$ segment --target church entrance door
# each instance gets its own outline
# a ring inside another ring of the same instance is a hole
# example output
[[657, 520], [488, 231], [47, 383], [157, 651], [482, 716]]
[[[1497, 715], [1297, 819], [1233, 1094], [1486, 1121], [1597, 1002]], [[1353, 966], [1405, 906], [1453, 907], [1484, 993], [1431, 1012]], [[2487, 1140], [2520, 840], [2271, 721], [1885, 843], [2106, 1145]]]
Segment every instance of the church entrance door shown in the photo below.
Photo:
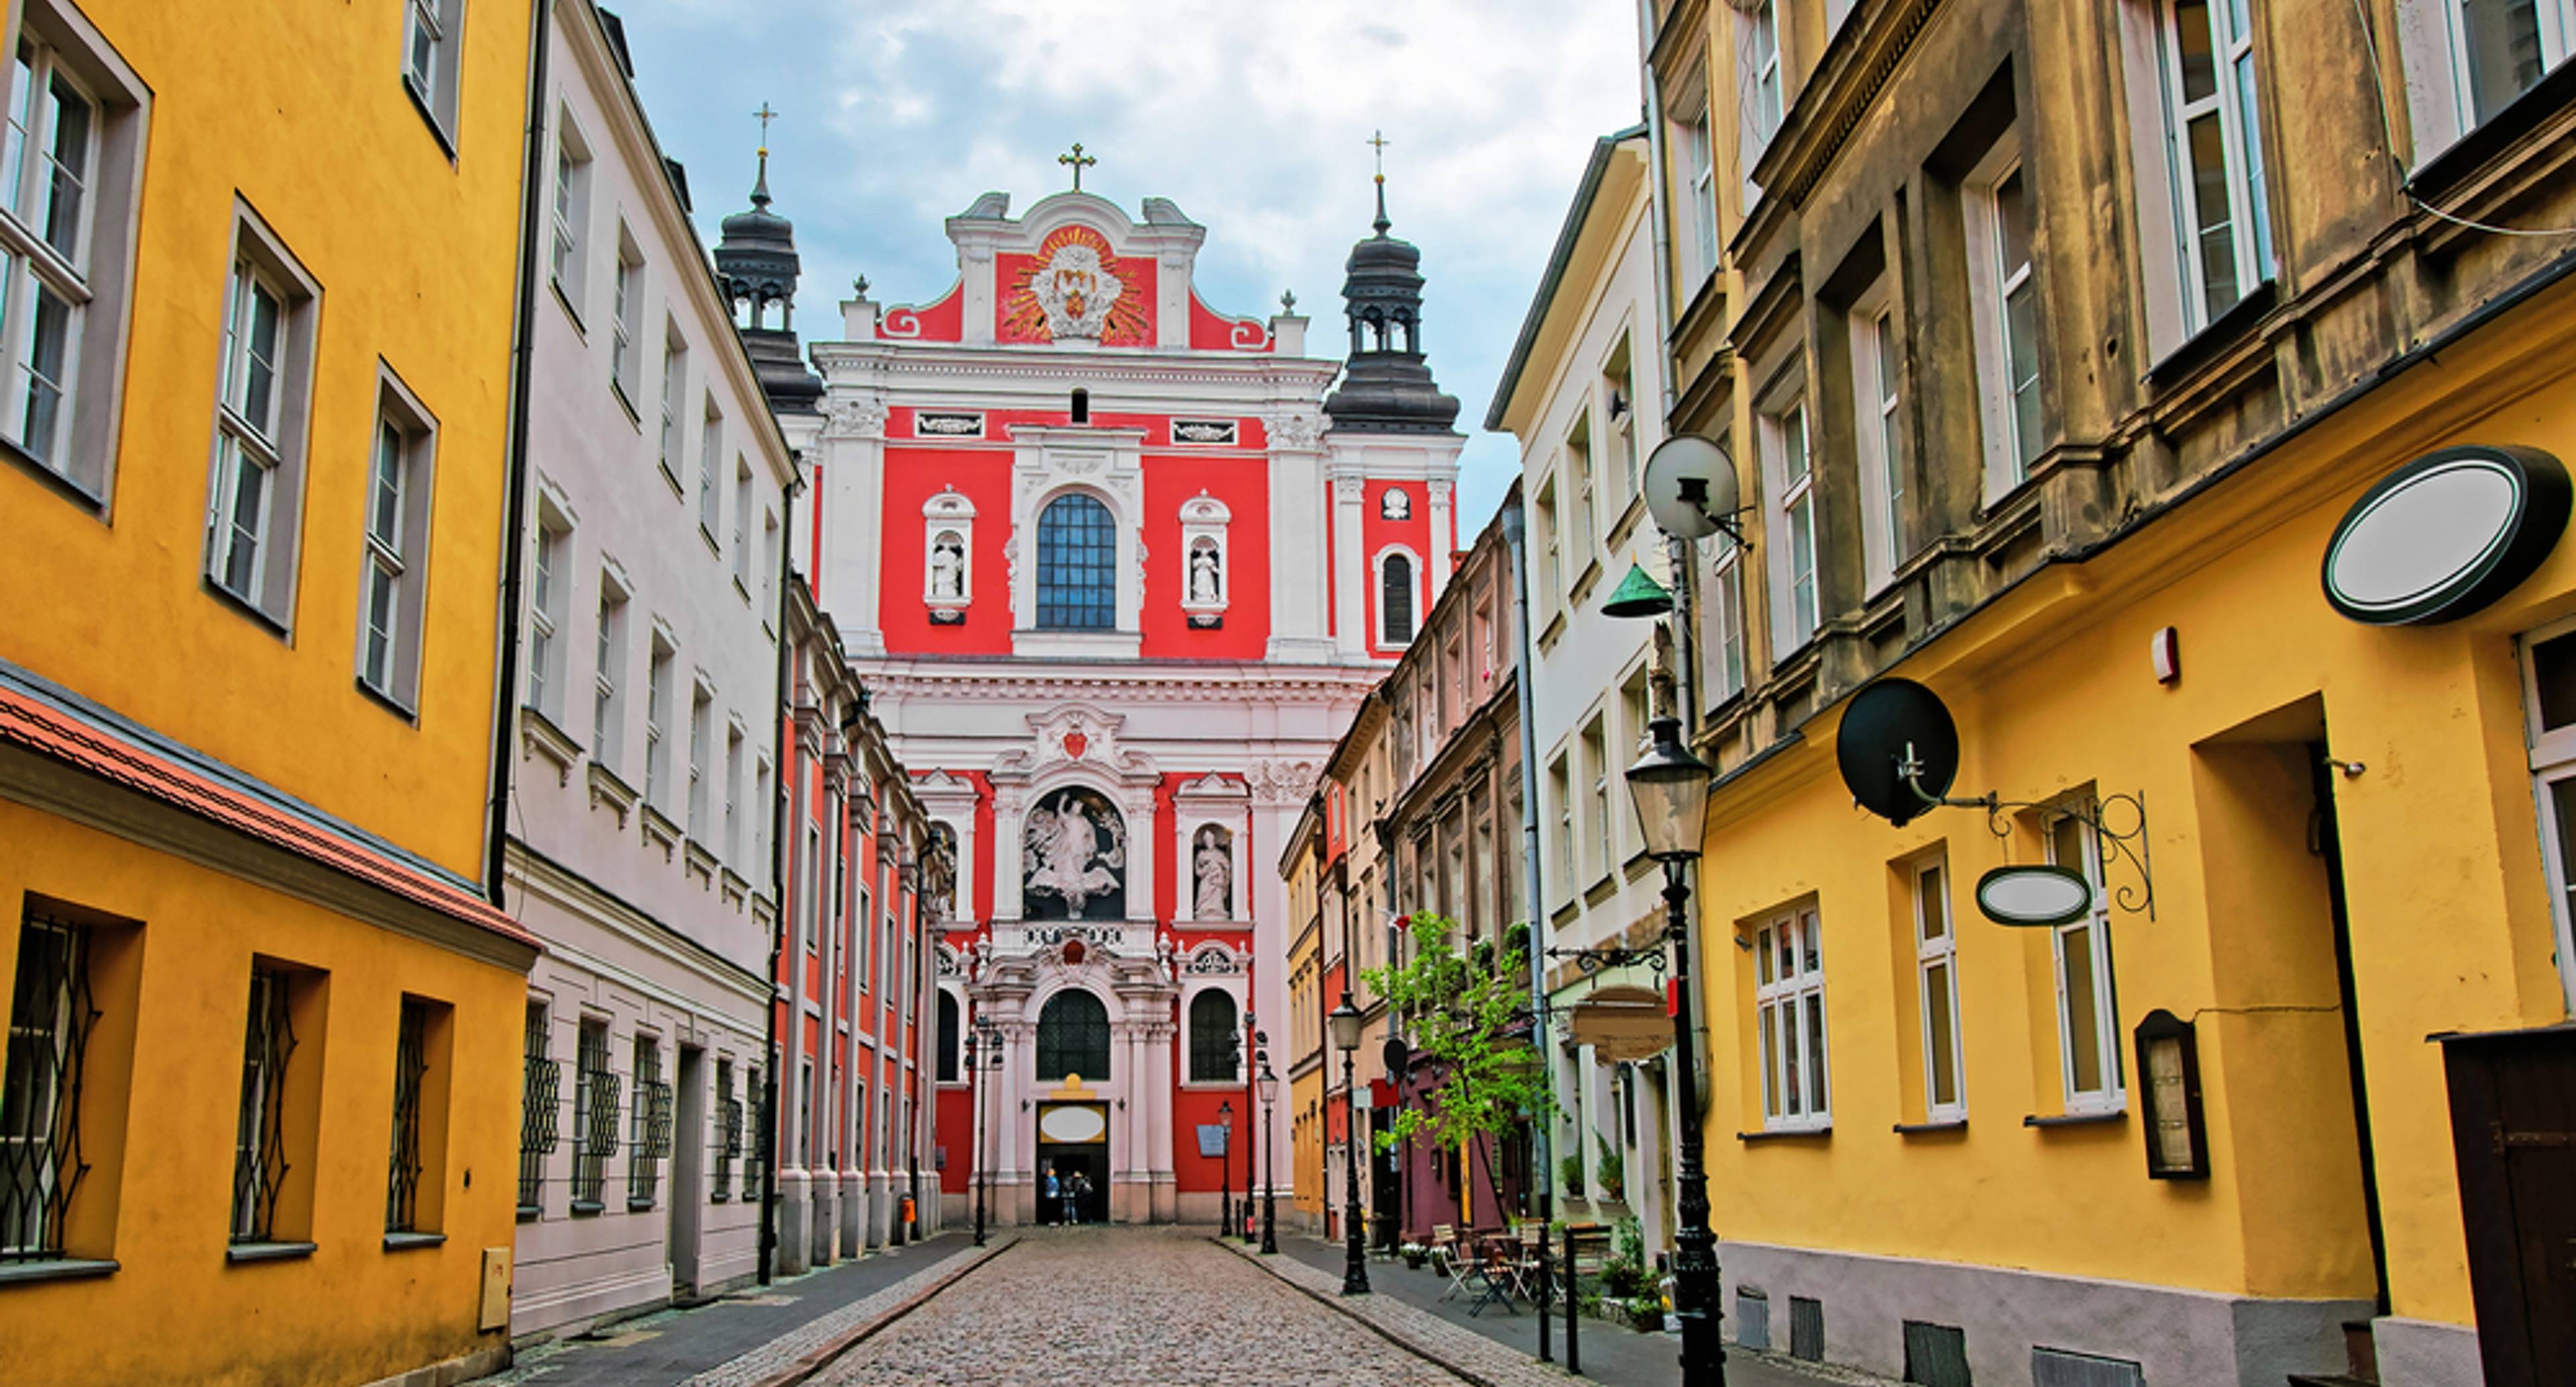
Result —
[[[1037, 1111], [1040, 1223], [1064, 1223], [1069, 1202], [1079, 1222], [1106, 1223], [1109, 1191], [1108, 1129], [1106, 1105], [1095, 1103], [1043, 1103]], [[1061, 1194], [1054, 1202], [1044, 1198], [1044, 1172], [1054, 1171], [1061, 1191], [1070, 1191], [1078, 1173], [1089, 1187], [1077, 1200]]]

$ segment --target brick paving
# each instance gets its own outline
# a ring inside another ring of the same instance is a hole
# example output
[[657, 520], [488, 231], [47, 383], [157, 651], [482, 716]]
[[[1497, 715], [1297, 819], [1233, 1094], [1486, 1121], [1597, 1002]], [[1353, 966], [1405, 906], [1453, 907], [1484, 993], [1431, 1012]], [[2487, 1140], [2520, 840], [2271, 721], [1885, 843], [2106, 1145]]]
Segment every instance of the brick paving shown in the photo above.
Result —
[[[1062, 1383], [1088, 1387], [1223, 1383], [1228, 1387], [1310, 1387], [1318, 1381], [1398, 1387], [1458, 1387], [1462, 1380], [1208, 1241], [1202, 1229], [1089, 1228], [1031, 1231], [1008, 1251], [972, 1271], [908, 1315], [860, 1344], [811, 1380], [818, 1387], [952, 1384], [956, 1387], [1018, 1387]], [[1486, 1379], [1491, 1387], [1566, 1383], [1561, 1373]], [[1513, 1356], [1462, 1330], [1457, 1350]]]

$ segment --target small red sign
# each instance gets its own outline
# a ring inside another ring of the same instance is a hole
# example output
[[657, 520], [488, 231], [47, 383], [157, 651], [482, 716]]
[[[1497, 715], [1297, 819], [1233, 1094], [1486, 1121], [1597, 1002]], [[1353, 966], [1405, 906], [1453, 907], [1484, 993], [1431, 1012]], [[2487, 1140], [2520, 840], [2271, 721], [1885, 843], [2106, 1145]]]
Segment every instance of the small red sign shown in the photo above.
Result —
[[1666, 1014], [1668, 1018], [1679, 1017], [1682, 1013], [1680, 984], [1678, 979], [1666, 979]]

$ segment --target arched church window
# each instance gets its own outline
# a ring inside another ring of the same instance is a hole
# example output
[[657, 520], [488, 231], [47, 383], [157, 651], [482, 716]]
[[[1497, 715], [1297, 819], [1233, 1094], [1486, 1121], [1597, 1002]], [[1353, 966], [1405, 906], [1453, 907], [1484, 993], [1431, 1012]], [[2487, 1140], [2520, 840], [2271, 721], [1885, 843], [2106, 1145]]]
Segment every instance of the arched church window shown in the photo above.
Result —
[[1413, 569], [1410, 559], [1406, 555], [1390, 553], [1383, 560], [1381, 571], [1382, 644], [1400, 645], [1409, 643], [1414, 633], [1414, 607], [1415, 597]]
[[1073, 1074], [1088, 1080], [1109, 1078], [1110, 1036], [1105, 1005], [1090, 992], [1075, 988], [1060, 992], [1045, 1003], [1040, 1015], [1036, 1047], [1036, 1080], [1045, 1083], [1057, 1082]]
[[1096, 498], [1077, 492], [1060, 496], [1045, 507], [1038, 524], [1037, 627], [1056, 630], [1111, 630], [1116, 626], [1116, 528], [1109, 509]]
[[1040, 798], [1023, 821], [1023, 917], [1030, 920], [1121, 919], [1126, 917], [1125, 878], [1127, 832], [1123, 817], [1104, 795], [1083, 787], [1065, 787]]
[[1189, 1081], [1203, 1083], [1233, 1082], [1238, 1079], [1240, 1057], [1235, 1005], [1230, 995], [1213, 987], [1199, 993], [1191, 1002], [1188, 1019], [1190, 1066]]
[[944, 1083], [958, 1082], [960, 1077], [961, 1016], [958, 1000], [954, 994], [941, 989], [936, 995], [936, 1081]]

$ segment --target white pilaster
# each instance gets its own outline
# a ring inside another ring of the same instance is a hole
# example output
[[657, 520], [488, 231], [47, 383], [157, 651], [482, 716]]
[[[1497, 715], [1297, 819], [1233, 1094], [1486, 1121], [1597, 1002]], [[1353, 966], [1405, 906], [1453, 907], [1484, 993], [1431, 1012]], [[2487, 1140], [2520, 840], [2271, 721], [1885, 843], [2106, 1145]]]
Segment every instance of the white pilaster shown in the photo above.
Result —
[[1364, 480], [1355, 474], [1332, 477], [1332, 569], [1334, 576], [1335, 643], [1345, 658], [1365, 658], [1368, 652], [1367, 595], [1371, 572], [1363, 541]]

